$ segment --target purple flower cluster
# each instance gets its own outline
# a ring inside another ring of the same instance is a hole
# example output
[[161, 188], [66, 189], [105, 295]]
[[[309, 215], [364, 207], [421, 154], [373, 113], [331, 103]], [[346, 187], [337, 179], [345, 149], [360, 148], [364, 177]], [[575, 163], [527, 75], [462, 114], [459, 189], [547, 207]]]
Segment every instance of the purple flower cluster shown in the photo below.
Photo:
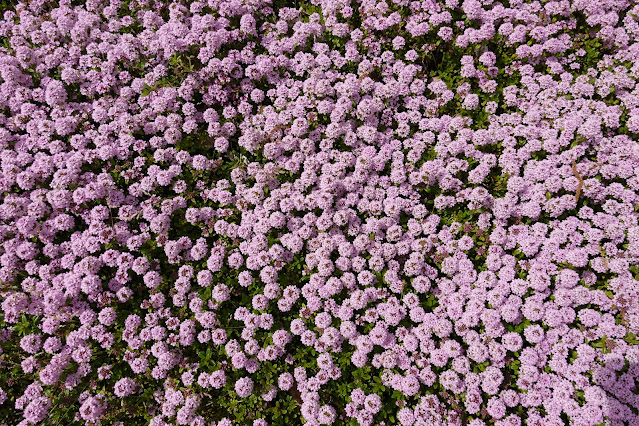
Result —
[[[497, 1], [493, 0], [358, 1], [316, 0], [285, 8], [277, 1], [212, 0], [195, 2], [92, 0], [85, 2], [34, 0], [4, 12], [0, 25], [0, 353], [0, 367], [22, 377], [0, 380], [0, 410], [8, 410], [19, 426], [38, 424], [65, 410], [56, 399], [59, 392], [77, 395], [71, 420], [89, 425], [127, 423], [125, 405], [153, 425], [229, 425], [249, 421], [227, 407], [251, 403], [273, 411], [277, 399], [291, 398], [306, 424], [496, 425], [618, 425], [639, 423], [639, 102], [639, 6], [628, 0]], [[255, 426], [269, 424], [259, 411], [248, 417]]]

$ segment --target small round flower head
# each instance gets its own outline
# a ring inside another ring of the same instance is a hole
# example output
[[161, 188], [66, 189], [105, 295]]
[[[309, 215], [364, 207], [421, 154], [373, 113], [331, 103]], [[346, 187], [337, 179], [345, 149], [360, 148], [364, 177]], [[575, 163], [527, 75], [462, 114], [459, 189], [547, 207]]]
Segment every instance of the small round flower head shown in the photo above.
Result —
[[131, 395], [136, 391], [137, 385], [133, 379], [129, 378], [122, 378], [115, 383], [114, 388], [114, 394], [119, 397], [125, 397]]
[[247, 377], [242, 377], [236, 381], [234, 388], [236, 393], [243, 398], [250, 396], [253, 390], [253, 380]]
[[376, 414], [380, 409], [382, 405], [381, 398], [376, 394], [370, 394], [365, 397], [363, 404], [365, 410], [372, 414]]
[[42, 335], [38, 334], [31, 334], [24, 337], [20, 340], [20, 347], [29, 354], [33, 354], [37, 353], [41, 346]]
[[336, 409], [329, 405], [324, 405], [319, 408], [318, 416], [318, 420], [320, 424], [328, 425], [333, 424], [336, 419]]

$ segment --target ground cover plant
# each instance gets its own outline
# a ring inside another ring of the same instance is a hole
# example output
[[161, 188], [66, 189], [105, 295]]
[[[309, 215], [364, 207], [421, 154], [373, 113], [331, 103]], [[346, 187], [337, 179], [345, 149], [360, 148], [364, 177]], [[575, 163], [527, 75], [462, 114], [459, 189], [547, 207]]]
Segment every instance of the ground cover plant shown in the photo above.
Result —
[[357, 425], [582, 426], [639, 424], [639, 145], [639, 2], [632, 0], [383, 0], [221, 0], [193, 1], [118, 0], [2, 1], [0, 28], [0, 425]]

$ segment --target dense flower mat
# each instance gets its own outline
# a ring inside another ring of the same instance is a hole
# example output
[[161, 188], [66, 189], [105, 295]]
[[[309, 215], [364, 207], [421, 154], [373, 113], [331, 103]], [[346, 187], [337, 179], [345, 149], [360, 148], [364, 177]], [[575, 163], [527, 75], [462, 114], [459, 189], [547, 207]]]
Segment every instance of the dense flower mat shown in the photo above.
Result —
[[627, 0], [524, 1], [520, 0], [361, 0], [168, 2], [149, 0], [30, 1], [17, 4], [4, 0], [0, 30], [0, 424], [13, 425], [349, 425], [639, 425], [639, 222], [639, 2]]

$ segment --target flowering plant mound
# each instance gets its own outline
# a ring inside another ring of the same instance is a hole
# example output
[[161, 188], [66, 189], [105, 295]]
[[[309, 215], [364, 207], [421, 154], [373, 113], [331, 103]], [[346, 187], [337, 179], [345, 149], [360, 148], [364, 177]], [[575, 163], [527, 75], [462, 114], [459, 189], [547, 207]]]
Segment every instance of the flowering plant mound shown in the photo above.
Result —
[[0, 424], [9, 425], [411, 425], [580, 426], [639, 425], [639, 5], [633, 0], [299, 0], [214, 0], [187, 2], [152, 0], [32, 0], [15, 4], [4, 0], [0, 34]]

